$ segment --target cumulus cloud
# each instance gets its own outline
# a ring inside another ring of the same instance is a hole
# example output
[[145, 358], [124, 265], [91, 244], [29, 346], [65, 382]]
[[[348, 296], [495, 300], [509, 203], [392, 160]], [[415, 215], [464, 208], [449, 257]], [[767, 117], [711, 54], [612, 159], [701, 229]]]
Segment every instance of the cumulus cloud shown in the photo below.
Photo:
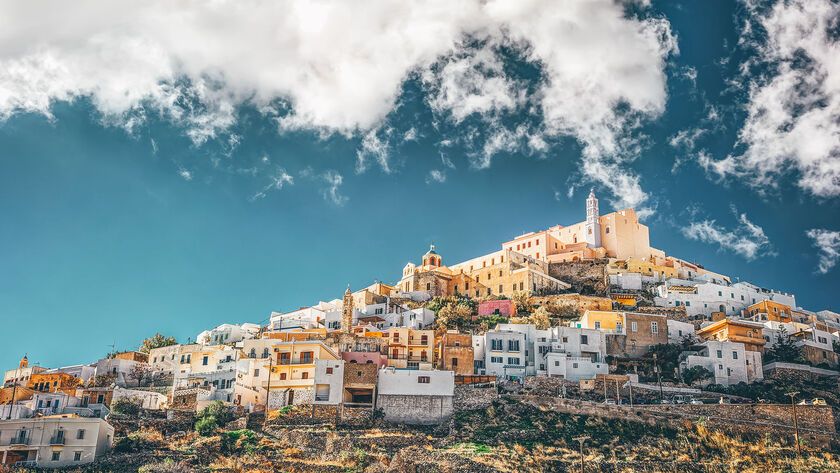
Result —
[[818, 272], [825, 274], [829, 272], [840, 260], [840, 231], [834, 231], [823, 229], [810, 229], [805, 233], [812, 241], [814, 247], [818, 249], [819, 255]]
[[[55, 2], [47, 9], [37, 2], [0, 1], [0, 119], [22, 111], [51, 115], [52, 103], [87, 97], [106, 121], [131, 130], [155, 112], [184, 127], [197, 145], [228, 132], [237, 123], [239, 106], [248, 105], [276, 119], [280, 130], [304, 130], [364, 137], [358, 159], [362, 171], [372, 159], [388, 171], [388, 153], [381, 148], [383, 137], [375, 134], [397, 106], [404, 81], [420, 76], [434, 113], [456, 123], [472, 116], [495, 116], [524, 108], [539, 124], [518, 135], [518, 124], [489, 137], [489, 146], [478, 146], [483, 157], [519, 146], [545, 152], [547, 137], [570, 136], [584, 145], [585, 176], [610, 188], [622, 206], [640, 206], [648, 198], [625, 165], [638, 152], [629, 136], [642, 119], [657, 117], [666, 103], [665, 61], [677, 46], [666, 19], [625, 15], [623, 3], [612, 0], [565, 1], [561, 9], [552, 1], [471, 0], [406, 2], [394, 0], [301, 2], [290, 0], [220, 0], [212, 2], [152, 0], [127, 4], [95, 1]], [[540, 83], [529, 94], [503, 65], [498, 47], [514, 50], [541, 69]], [[620, 174], [602, 173], [602, 169], [621, 169]], [[649, 2], [635, 2], [645, 10]], [[623, 184], [634, 183], [627, 193]]]
[[707, 243], [718, 245], [720, 249], [730, 251], [740, 255], [746, 259], [751, 261], [761, 256], [774, 254], [769, 239], [762, 228], [749, 220], [745, 213], [739, 213], [733, 208], [736, 214], [739, 226], [729, 229], [719, 224], [714, 220], [708, 220], [696, 221], [681, 229], [683, 235], [687, 238]]
[[747, 2], [750, 15], [742, 45], [757, 51], [756, 60], [745, 64], [742, 69], [745, 80], [749, 78], [749, 100], [746, 106], [747, 118], [739, 133], [739, 144], [744, 151], [732, 154], [721, 160], [706, 159], [701, 163], [708, 171], [721, 177], [746, 177], [748, 182], [760, 190], [777, 187], [781, 176], [790, 172], [796, 172], [798, 187], [813, 195], [826, 198], [840, 196], [840, 44], [836, 31], [840, 16], [840, 4], [829, 0], [791, 0], [780, 2], [765, 11], [758, 2]]

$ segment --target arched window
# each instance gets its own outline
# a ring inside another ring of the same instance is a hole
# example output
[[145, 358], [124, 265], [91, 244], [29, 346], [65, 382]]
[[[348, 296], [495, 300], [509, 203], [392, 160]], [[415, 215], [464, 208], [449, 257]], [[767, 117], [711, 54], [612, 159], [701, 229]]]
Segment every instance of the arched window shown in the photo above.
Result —
[[251, 348], [249, 356], [251, 358], [256, 358], [256, 352], [255, 348]]
[[269, 356], [269, 348], [267, 347], [265, 347], [262, 354], [262, 358], [268, 358]]
[[719, 311], [725, 313], [725, 307], [724, 305], [720, 305], [719, 307]]

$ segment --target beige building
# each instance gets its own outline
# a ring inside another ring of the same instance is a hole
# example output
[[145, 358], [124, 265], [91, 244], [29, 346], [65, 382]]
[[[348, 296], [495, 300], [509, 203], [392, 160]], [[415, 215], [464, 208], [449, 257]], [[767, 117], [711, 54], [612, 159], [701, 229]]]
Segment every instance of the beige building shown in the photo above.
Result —
[[388, 366], [401, 369], [432, 370], [434, 366], [435, 346], [435, 335], [433, 330], [418, 330], [407, 328], [393, 328], [388, 330], [386, 338], [388, 343], [387, 352]]

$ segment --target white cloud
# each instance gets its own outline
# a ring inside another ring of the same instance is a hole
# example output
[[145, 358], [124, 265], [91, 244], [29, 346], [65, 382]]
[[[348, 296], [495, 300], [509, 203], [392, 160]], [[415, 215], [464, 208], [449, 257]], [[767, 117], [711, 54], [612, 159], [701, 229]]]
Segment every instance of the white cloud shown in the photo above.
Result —
[[429, 104], [433, 111], [449, 115], [456, 124], [473, 114], [485, 115], [513, 109], [525, 99], [523, 87], [505, 75], [502, 61], [493, 49], [494, 44], [488, 40], [483, 47], [476, 49], [459, 49], [450, 57], [442, 60], [442, 66], [427, 70], [423, 77], [423, 81], [430, 92], [428, 98]]
[[338, 206], [342, 206], [347, 202], [348, 198], [340, 193], [340, 188], [343, 182], [343, 176], [334, 170], [328, 170], [320, 177], [326, 182], [327, 186], [323, 192], [324, 198], [329, 201]]
[[357, 160], [356, 171], [360, 173], [366, 171], [368, 167], [368, 161], [372, 159], [378, 163], [384, 172], [390, 173], [390, 166], [389, 162], [390, 148], [389, 140], [394, 130], [388, 126], [383, 129], [377, 128], [370, 131], [364, 135], [361, 143], [361, 147], [357, 152]]
[[750, 261], [765, 255], [774, 255], [769, 239], [761, 227], [750, 221], [745, 213], [739, 213], [733, 208], [738, 220], [739, 225], [732, 229], [728, 229], [720, 225], [714, 220], [708, 219], [692, 223], [681, 229], [684, 236], [691, 239], [717, 245], [723, 250], [727, 250], [740, 255]]
[[[279, 190], [288, 185], [294, 184], [294, 180], [293, 176], [287, 173], [285, 169], [279, 168], [270, 179], [270, 183], [268, 184], [252, 196], [250, 200], [253, 201], [264, 198], [267, 194], [273, 190]], [[268, 158], [264, 156], [262, 159], [265, 161]]]
[[809, 238], [813, 240], [813, 246], [817, 248], [819, 253], [819, 257], [818, 272], [825, 274], [829, 272], [840, 260], [840, 231], [832, 231], [824, 229], [810, 229], [805, 233]]
[[[757, 49], [757, 61], [746, 63], [742, 69], [745, 80], [749, 78], [749, 101], [746, 107], [747, 118], [739, 134], [739, 142], [744, 148], [743, 153], [730, 155], [719, 161], [708, 160], [704, 163], [707, 170], [722, 177], [741, 177], [760, 190], [777, 187], [780, 176], [794, 170], [798, 177], [798, 187], [817, 197], [840, 197], [840, 42], [830, 30], [835, 29], [840, 19], [840, 4], [827, 0], [791, 0], [778, 3], [766, 13], [750, 1], [746, 4], [753, 15], [741, 44]], [[759, 42], [751, 36], [758, 30], [766, 32], [766, 38]]]
[[[36, 3], [0, 0], [0, 120], [22, 110], [50, 115], [53, 102], [88, 97], [106, 121], [132, 129], [145, 120], [148, 113], [158, 112], [183, 127], [197, 145], [230, 131], [237, 121], [237, 108], [245, 103], [276, 118], [281, 130], [300, 129], [365, 136], [359, 158], [362, 171], [371, 158], [388, 170], [388, 153], [381, 151], [370, 132], [381, 127], [396, 106], [403, 82], [413, 74], [432, 79], [430, 102], [437, 114], [457, 122], [473, 115], [494, 115], [524, 108], [541, 123], [516, 140], [536, 151], [546, 150], [545, 137], [570, 136], [582, 143], [586, 161], [596, 164], [583, 167], [585, 175], [616, 193], [616, 201], [640, 205], [648, 198], [624, 164], [638, 151], [629, 135], [641, 119], [659, 116], [666, 103], [665, 60], [677, 47], [666, 19], [625, 17], [623, 3], [612, 0], [569, 0], [559, 9], [554, 1], [475, 0], [406, 2], [395, 0], [301, 2], [257, 0], [110, 2], [86, 1], [52, 3], [48, 10]], [[543, 79], [531, 96], [502, 68], [497, 44], [517, 51], [542, 69]], [[493, 135], [485, 153], [512, 149], [510, 137]], [[617, 181], [599, 171], [605, 168], [622, 169]], [[630, 195], [620, 188], [625, 181], [635, 183]], [[520, 124], [514, 124], [507, 133], [517, 133]], [[645, 9], [649, 2], [636, 2]], [[483, 47], [472, 49], [477, 40]]]
[[446, 180], [446, 173], [441, 170], [434, 169], [430, 171], [428, 176], [426, 179], [426, 184], [437, 183], [444, 183]]
[[192, 181], [193, 177], [192, 173], [188, 170], [182, 167], [179, 167], [179, 169], [178, 173], [180, 177], [187, 181]]

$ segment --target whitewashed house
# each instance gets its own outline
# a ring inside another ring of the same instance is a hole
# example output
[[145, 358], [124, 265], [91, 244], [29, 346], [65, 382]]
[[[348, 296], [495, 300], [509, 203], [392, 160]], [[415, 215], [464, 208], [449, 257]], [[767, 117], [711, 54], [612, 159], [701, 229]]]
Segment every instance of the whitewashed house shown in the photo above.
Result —
[[697, 350], [687, 356], [681, 364], [681, 369], [687, 369], [697, 366], [702, 366], [712, 373], [713, 377], [704, 384], [716, 384], [728, 386], [740, 383], [751, 383], [763, 379], [762, 360], [761, 353], [754, 351], [746, 351], [743, 343], [725, 341], [709, 340], [697, 345]]
[[597, 374], [608, 374], [608, 365], [605, 360], [606, 354], [606, 344], [604, 335], [600, 330], [559, 326], [544, 330], [537, 330], [533, 350], [535, 354], [536, 374], [563, 378], [571, 380], [594, 379]]
[[251, 339], [256, 337], [259, 333], [261, 328], [259, 324], [245, 323], [240, 325], [227, 324], [223, 324], [211, 330], [201, 332], [196, 338], [197, 343], [205, 345], [234, 344], [246, 339]]
[[58, 415], [53, 416], [0, 421], [0, 463], [7, 465], [28, 466], [43, 468], [60, 468], [78, 466], [93, 462], [96, 458], [111, 449], [114, 436], [114, 428], [104, 420], [94, 417], [83, 417]]
[[384, 368], [379, 371], [377, 386], [377, 408], [382, 410], [387, 421], [409, 424], [435, 424], [446, 420], [451, 416], [454, 410], [454, 371], [440, 371], [400, 370], [392, 368]]
[[683, 307], [689, 317], [708, 320], [713, 312], [722, 312], [728, 315], [739, 315], [741, 311], [751, 305], [764, 300], [770, 300], [796, 308], [795, 296], [791, 294], [762, 288], [746, 282], [740, 282], [728, 284], [724, 281], [714, 281], [689, 280], [672, 278], [656, 288], [655, 305], [663, 307]]

